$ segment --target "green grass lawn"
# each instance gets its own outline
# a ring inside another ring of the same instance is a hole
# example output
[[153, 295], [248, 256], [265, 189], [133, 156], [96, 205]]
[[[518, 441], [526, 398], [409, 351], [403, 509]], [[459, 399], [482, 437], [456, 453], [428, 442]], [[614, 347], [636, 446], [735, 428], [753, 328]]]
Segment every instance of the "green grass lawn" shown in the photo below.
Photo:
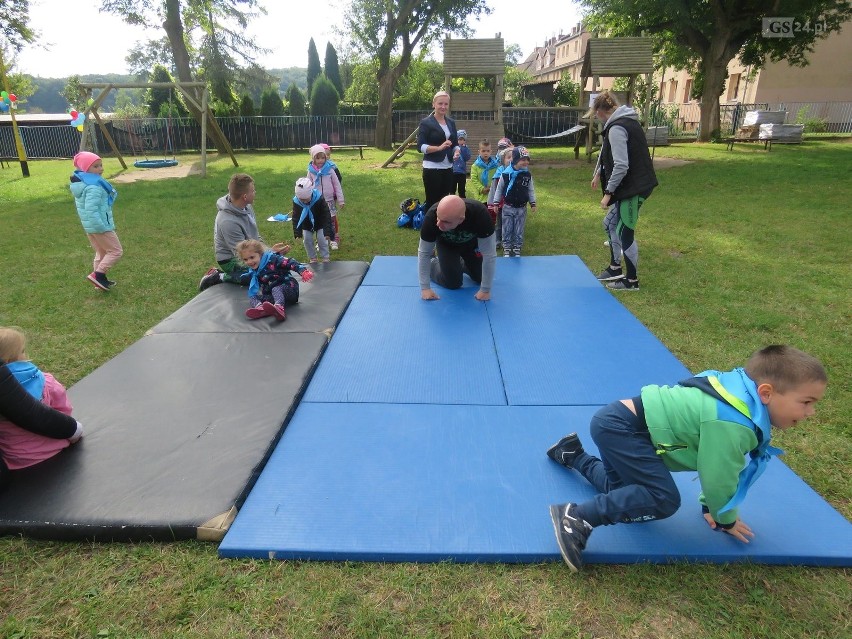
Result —
[[[133, 637], [698, 637], [832, 638], [850, 635], [851, 570], [739, 565], [593, 566], [574, 576], [562, 565], [489, 565], [268, 562], [217, 559], [215, 544], [197, 542], [124, 544], [59, 543], [0, 537], [0, 638]], [[786, 463], [848, 518], [852, 515], [850, 479], [850, 326], [852, 147], [848, 140], [771, 148], [688, 144], [657, 149], [656, 155], [690, 162], [658, 171], [660, 186], [644, 207], [639, 227], [641, 291], [618, 298], [692, 371], [739, 366], [754, 349], [770, 343], [790, 343], [822, 358], [831, 380], [815, 419], [776, 437]], [[71, 161], [30, 161], [31, 178], [23, 178], [16, 163], [0, 171], [0, 263], [3, 275], [0, 324], [21, 326], [30, 338], [29, 355], [68, 387], [143, 336], [144, 332], [197, 294], [198, 278], [213, 264], [212, 233], [216, 202], [236, 169], [256, 177], [258, 219], [289, 210], [295, 179], [305, 173], [307, 152], [238, 155], [239, 170], [227, 158], [212, 157], [207, 175], [118, 185], [115, 220], [126, 254], [110, 275], [119, 285], [105, 294], [84, 280], [91, 269], [91, 252], [67, 187]], [[370, 261], [374, 255], [416, 255], [417, 233], [395, 227], [401, 200], [422, 196], [419, 155], [409, 150], [392, 169], [378, 169], [390, 152], [367, 150], [363, 161], [355, 150], [336, 153], [348, 205], [340, 217], [342, 242], [332, 259]], [[591, 165], [574, 161], [572, 149], [531, 149], [539, 211], [528, 219], [525, 255], [577, 254], [595, 273], [607, 264], [599, 191], [590, 190]], [[793, 535], [806, 544], [820, 534], [784, 503], [777, 504], [788, 516], [783, 530], [757, 530], [756, 535]], [[291, 225], [259, 222], [268, 242], [292, 239]], [[121, 172], [118, 161], [106, 159], [106, 179]]]

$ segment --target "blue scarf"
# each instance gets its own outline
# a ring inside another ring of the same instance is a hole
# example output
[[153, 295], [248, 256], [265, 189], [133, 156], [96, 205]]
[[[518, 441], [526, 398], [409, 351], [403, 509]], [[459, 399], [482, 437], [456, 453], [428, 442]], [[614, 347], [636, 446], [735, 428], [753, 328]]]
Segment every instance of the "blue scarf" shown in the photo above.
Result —
[[29, 394], [41, 402], [45, 383], [44, 374], [31, 362], [27, 361], [8, 362], [7, 367]]
[[108, 181], [104, 180], [101, 176], [91, 173], [84, 172], [76, 169], [73, 174], [82, 182], [88, 186], [93, 185], [99, 186], [105, 190], [108, 195], [108, 205], [111, 207], [117, 197], [117, 192]]
[[311, 175], [315, 184], [318, 176], [320, 178], [331, 174], [336, 166], [336, 164], [330, 160], [326, 160], [325, 164], [319, 169], [315, 167], [313, 162], [308, 163], [308, 171]]
[[488, 163], [485, 163], [479, 155], [474, 162], [475, 166], [479, 167], [484, 170], [480, 175], [480, 180], [483, 186], [485, 187], [489, 186], [488, 181], [488, 173], [492, 168], [496, 168], [498, 165], [496, 158], [490, 156]]
[[258, 273], [263, 270], [264, 270], [270, 259], [273, 254], [273, 251], [266, 251], [262, 256], [258, 266], [256, 269], [249, 269], [249, 273], [251, 274], [251, 280], [249, 285], [248, 294], [250, 298], [256, 296], [260, 290], [258, 278]]
[[737, 368], [728, 372], [710, 370], [697, 374], [696, 377], [705, 378], [716, 392], [724, 401], [720, 403], [719, 418], [750, 426], [754, 429], [759, 441], [757, 448], [750, 453], [751, 459], [740, 473], [736, 492], [730, 500], [719, 512], [723, 513], [737, 507], [743, 500], [749, 488], [766, 469], [766, 465], [773, 455], [783, 454], [782, 450], [769, 445], [771, 436], [770, 414], [758, 395], [756, 383], [747, 376], [743, 368]]
[[512, 187], [517, 176], [522, 173], [529, 173], [528, 169], [515, 169], [513, 164], [508, 167], [505, 167], [501, 174], [508, 174], [510, 179], [505, 192], [504, 196], [508, 194]]
[[312, 192], [312, 196], [311, 200], [307, 205], [296, 196], [293, 197], [293, 202], [302, 207], [302, 211], [296, 227], [300, 228], [303, 222], [307, 217], [309, 219], [312, 227], [314, 227], [314, 217], [311, 208], [321, 197], [320, 193], [316, 188]]

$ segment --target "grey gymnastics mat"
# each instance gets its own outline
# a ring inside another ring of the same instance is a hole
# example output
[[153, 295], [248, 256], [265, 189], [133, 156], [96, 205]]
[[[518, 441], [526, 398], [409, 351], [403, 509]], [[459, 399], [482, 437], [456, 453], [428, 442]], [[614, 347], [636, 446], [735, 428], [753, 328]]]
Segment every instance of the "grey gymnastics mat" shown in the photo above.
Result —
[[42, 464], [12, 473], [11, 487], [0, 495], [0, 534], [18, 534], [47, 539], [134, 540], [221, 539], [291, 416], [333, 332], [369, 266], [361, 262], [338, 262], [318, 265], [313, 282], [302, 286], [301, 303], [290, 307], [286, 323], [267, 318], [251, 322], [242, 315], [247, 305], [247, 289], [230, 285], [214, 286], [198, 295], [139, 340], [68, 389], [75, 417], [86, 426], [84, 440]]
[[336, 326], [370, 266], [365, 262], [344, 261], [309, 265], [316, 275], [310, 283], [300, 283], [300, 302], [287, 308], [287, 322], [280, 323], [269, 317], [255, 321], [247, 321], [244, 314], [248, 304], [247, 288], [230, 284], [222, 284], [208, 288], [149, 331], [154, 334], [195, 332], [203, 333], [238, 332], [324, 332]]

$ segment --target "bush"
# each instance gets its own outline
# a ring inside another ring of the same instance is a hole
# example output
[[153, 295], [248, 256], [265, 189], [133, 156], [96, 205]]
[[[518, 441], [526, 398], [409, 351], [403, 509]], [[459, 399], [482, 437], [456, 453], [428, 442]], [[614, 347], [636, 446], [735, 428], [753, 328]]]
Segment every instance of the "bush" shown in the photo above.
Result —
[[329, 116], [338, 114], [340, 97], [332, 82], [323, 74], [316, 78], [313, 84], [310, 102], [310, 114], [314, 116]]
[[283, 103], [280, 96], [275, 88], [268, 88], [262, 92], [261, 96], [260, 113], [261, 116], [278, 116], [285, 115], [285, 111]]
[[306, 103], [305, 96], [295, 83], [291, 83], [287, 91], [285, 98], [288, 104], [289, 115], [294, 116], [303, 116], [307, 114], [306, 109]]

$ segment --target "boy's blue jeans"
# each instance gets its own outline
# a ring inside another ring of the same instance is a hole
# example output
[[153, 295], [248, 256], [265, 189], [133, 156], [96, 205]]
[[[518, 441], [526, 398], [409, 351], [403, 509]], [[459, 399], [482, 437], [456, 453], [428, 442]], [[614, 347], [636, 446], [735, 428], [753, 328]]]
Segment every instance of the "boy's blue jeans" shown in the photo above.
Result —
[[600, 493], [591, 500], [577, 505], [577, 513], [593, 526], [646, 521], [666, 518], [675, 513], [680, 505], [680, 495], [671, 473], [656, 452], [645, 423], [620, 402], [616, 401], [600, 409], [591, 420], [590, 431], [601, 455], [600, 459], [586, 453], [579, 455], [573, 465]]

